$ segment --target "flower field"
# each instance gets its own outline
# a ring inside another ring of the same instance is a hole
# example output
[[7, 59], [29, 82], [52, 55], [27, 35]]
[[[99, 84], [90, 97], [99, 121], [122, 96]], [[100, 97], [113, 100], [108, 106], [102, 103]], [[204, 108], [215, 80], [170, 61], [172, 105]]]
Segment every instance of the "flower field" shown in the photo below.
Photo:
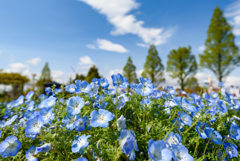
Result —
[[[161, 161], [191, 161], [214, 160], [219, 161], [234, 160], [239, 161], [240, 157], [238, 153], [240, 134], [238, 113], [240, 102], [230, 94], [225, 91], [223, 83], [219, 82], [220, 93], [185, 94], [188, 96], [184, 97], [179, 96], [174, 88], [170, 86], [161, 91], [156, 89], [149, 79], [140, 77], [140, 83], [130, 85], [127, 79], [120, 74], [112, 75], [112, 80], [108, 80], [104, 78], [97, 79], [93, 79], [90, 84], [86, 81], [76, 80], [74, 84], [68, 85], [59, 89], [55, 89], [55, 87], [45, 89], [46, 95], [42, 94], [37, 97], [32, 90], [25, 97], [21, 95], [18, 99], [8, 103], [4, 103], [0, 105], [0, 160], [6, 160], [17, 161], [21, 160], [34, 161], [40, 160], [45, 161], [56, 161], [75, 160], [79, 161], [94, 160], [104, 161], [111, 160], [131, 160], [142, 161], [146, 160]], [[109, 88], [110, 83], [113, 83], [113, 88]]]

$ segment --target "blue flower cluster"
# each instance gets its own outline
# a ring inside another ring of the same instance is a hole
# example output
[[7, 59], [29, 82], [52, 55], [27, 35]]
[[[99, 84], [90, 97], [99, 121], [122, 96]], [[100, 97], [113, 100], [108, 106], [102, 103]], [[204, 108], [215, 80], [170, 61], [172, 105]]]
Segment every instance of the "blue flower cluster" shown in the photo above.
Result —
[[[9, 103], [5, 103], [4, 115], [0, 117], [0, 159], [11, 157], [17, 159], [24, 158], [29, 161], [37, 161], [38, 159], [55, 160], [57, 156], [61, 160], [75, 160], [79, 161], [94, 160], [144, 160], [149, 159], [155, 161], [192, 161], [195, 159], [204, 160], [226, 160], [234, 158], [240, 159], [238, 152], [240, 133], [238, 112], [240, 104], [239, 100], [225, 91], [223, 83], [219, 82], [220, 92], [202, 93], [202, 96], [194, 93], [190, 94], [180, 91], [188, 96], [182, 98], [172, 86], [168, 86], [166, 89], [158, 90], [149, 79], [140, 77], [138, 84], [129, 84], [128, 80], [118, 73], [117, 75], [111, 75], [113, 88], [109, 88], [110, 85], [107, 79], [103, 78], [98, 79], [94, 78], [90, 84], [86, 81], [76, 80], [75, 83], [65, 86], [65, 90], [67, 94], [64, 95], [64, 86], [62, 89], [48, 88], [45, 89], [46, 94], [39, 95], [38, 100], [33, 100], [34, 92], [30, 91], [25, 97], [22, 95], [16, 100]], [[210, 151], [211, 155], [206, 153]]]

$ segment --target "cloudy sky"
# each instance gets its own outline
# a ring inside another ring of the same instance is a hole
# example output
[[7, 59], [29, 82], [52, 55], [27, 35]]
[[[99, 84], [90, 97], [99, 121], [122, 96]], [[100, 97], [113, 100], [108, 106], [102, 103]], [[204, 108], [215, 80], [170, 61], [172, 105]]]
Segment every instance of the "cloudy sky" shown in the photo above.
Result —
[[[236, 37], [235, 41], [240, 47], [240, 0], [227, 0], [223, 1], [215, 0], [146, 0], [38, 0], [0, 0], [0, 68], [7, 72], [18, 72], [30, 77], [32, 73], [40, 74], [45, 63], [48, 62], [51, 70], [53, 79], [61, 83], [66, 83], [70, 76], [74, 75], [74, 72], [86, 74], [90, 66], [94, 64], [97, 66], [101, 75], [108, 78], [113, 74], [121, 73], [123, 68], [126, 63], [128, 56], [132, 57], [133, 62], [137, 68], [137, 73], [140, 74], [146, 59], [149, 44], [154, 43], [165, 66], [167, 61], [167, 56], [172, 49], [176, 49], [181, 46], [191, 46], [193, 54], [197, 56], [204, 49], [203, 45], [207, 36], [206, 32], [210, 23], [214, 8], [218, 5], [223, 11], [228, 21], [233, 27], [233, 31]], [[230, 75], [226, 81], [227, 86], [232, 84], [240, 86], [240, 77], [239, 68], [236, 68]], [[211, 71], [204, 69], [199, 71], [196, 76], [201, 84], [206, 79], [211, 76], [214, 81], [215, 77]], [[163, 85], [177, 85], [176, 80], [171, 79], [166, 72], [165, 74], [167, 82]]]

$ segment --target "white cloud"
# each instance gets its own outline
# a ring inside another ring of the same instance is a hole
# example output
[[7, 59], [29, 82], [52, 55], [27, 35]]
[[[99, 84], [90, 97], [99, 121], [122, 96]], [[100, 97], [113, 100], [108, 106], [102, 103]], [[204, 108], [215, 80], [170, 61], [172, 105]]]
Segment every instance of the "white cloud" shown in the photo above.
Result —
[[200, 46], [198, 49], [201, 53], [202, 52], [205, 50], [205, 45]]
[[85, 66], [80, 66], [79, 69], [85, 70], [88, 69], [89, 69], [93, 66], [91, 65], [83, 65]]
[[105, 65], [104, 69], [108, 69], [110, 67], [106, 66]]
[[32, 65], [36, 65], [34, 66], [38, 65], [38, 63], [42, 60], [39, 58], [34, 58], [32, 59], [28, 60], [25, 62]]
[[79, 65], [90, 65], [94, 64], [94, 63], [89, 56], [82, 56], [84, 57], [80, 57], [79, 60], [79, 62], [80, 60]]
[[31, 76], [30, 70], [28, 65], [23, 64], [23, 63], [18, 62], [16, 63], [12, 63], [8, 65], [10, 67], [8, 68], [4, 71], [9, 73], [11, 72], [15, 73], [19, 73], [23, 75], [28, 76], [28, 77]]
[[92, 49], [96, 49], [96, 46], [93, 44], [87, 44], [86, 47]]
[[0, 54], [2, 54], [2, 51], [0, 49]]
[[225, 16], [229, 18], [230, 20], [230, 24], [233, 25], [234, 29], [233, 27], [233, 33], [238, 36], [240, 36], [240, 0], [238, 0], [234, 2], [227, 6], [226, 11], [226, 12]]
[[97, 38], [96, 43], [99, 49], [110, 51], [122, 53], [128, 52], [129, 51], [122, 46], [122, 45], [111, 42], [105, 39], [98, 39]]
[[89, 5], [100, 13], [106, 16], [108, 21], [114, 26], [114, 30], [110, 32], [113, 35], [118, 35], [133, 34], [137, 35], [142, 38], [143, 41], [148, 44], [153, 43], [157, 45], [165, 43], [166, 39], [172, 35], [173, 31], [173, 29], [163, 32], [163, 28], [149, 28], [143, 27], [144, 21], [137, 20], [135, 15], [131, 14], [128, 14], [131, 10], [136, 9], [140, 6], [140, 4], [136, 2], [134, 1], [136, 0], [78, 0], [84, 2]]
[[135, 45], [142, 47], [146, 47], [146, 48], [150, 46], [148, 44], [138, 43]]
[[60, 83], [66, 83], [65, 77], [64, 76], [64, 72], [60, 70], [52, 70], [51, 73], [52, 80], [57, 82]]

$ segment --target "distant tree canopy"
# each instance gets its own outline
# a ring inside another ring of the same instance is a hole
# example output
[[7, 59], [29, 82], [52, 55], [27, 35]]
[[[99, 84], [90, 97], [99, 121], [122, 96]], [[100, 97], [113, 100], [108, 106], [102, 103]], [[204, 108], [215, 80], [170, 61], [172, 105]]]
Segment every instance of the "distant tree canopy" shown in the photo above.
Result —
[[167, 70], [172, 78], [177, 78], [178, 80], [179, 85], [180, 85], [182, 90], [184, 90], [185, 86], [187, 85], [186, 80], [189, 76], [191, 76], [196, 73], [197, 69], [197, 65], [195, 57], [192, 53], [191, 55], [191, 47], [189, 46], [188, 48], [184, 47], [179, 47], [178, 50], [173, 49], [168, 56], [167, 69]]
[[159, 56], [156, 48], [154, 44], [151, 44], [149, 50], [148, 49], [148, 54], [146, 59], [146, 63], [145, 63], [142, 75], [142, 77], [150, 79], [157, 89], [160, 83], [165, 81], [165, 78], [163, 77], [164, 73], [164, 65], [163, 65], [161, 60]]
[[233, 71], [234, 68], [239, 65], [240, 61], [240, 56], [238, 47], [235, 45], [234, 40], [235, 38], [232, 32], [232, 28], [229, 23], [227, 23], [226, 19], [223, 15], [223, 11], [221, 11], [219, 7], [216, 7], [213, 14], [207, 33], [207, 38], [205, 44], [205, 49], [203, 54], [199, 54], [200, 62], [200, 66], [204, 68], [206, 68], [212, 71], [217, 77], [219, 81], [223, 81], [223, 77], [224, 78], [229, 75], [231, 71]]
[[2, 70], [0, 73], [0, 84], [9, 85], [13, 86], [12, 87], [11, 98], [12, 100], [18, 98], [21, 94], [22, 96], [23, 92], [24, 84], [29, 82], [30, 80], [25, 76], [20, 75], [22, 74], [16, 73], [4, 73]]
[[0, 84], [10, 85], [15, 84], [24, 84], [29, 82], [30, 80], [25, 76], [20, 75], [22, 74], [16, 73], [2, 73], [1, 71], [0, 76]]
[[129, 80], [127, 81], [131, 84], [132, 83], [138, 83], [137, 75], [136, 72], [136, 68], [132, 61], [131, 57], [129, 56], [126, 64], [123, 69], [123, 76]]
[[189, 77], [188, 79], [187, 77], [186, 83], [186, 87], [190, 89], [191, 89], [192, 92], [196, 86], [197, 88], [199, 86], [197, 78], [193, 77]]
[[91, 82], [93, 78], [101, 78], [101, 77], [98, 72], [98, 69], [94, 64], [89, 70], [87, 75], [85, 79], [89, 84]]

